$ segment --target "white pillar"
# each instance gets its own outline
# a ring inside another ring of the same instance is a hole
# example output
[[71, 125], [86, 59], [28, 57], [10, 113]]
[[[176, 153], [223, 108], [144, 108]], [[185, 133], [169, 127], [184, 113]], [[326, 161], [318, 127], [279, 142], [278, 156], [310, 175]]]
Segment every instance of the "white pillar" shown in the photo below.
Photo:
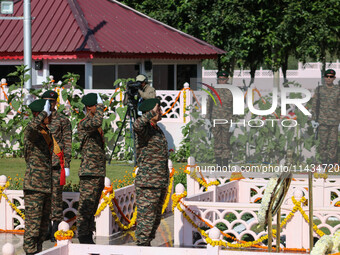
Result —
[[[111, 211], [109, 207], [109, 205], [107, 205], [105, 209], [97, 216], [95, 217], [96, 225], [96, 236], [109, 236], [111, 235], [113, 230], [112, 229], [113, 219]], [[107, 188], [111, 186], [110, 179], [106, 177], [105, 178], [105, 187], [107, 187]], [[98, 206], [98, 209], [103, 201], [104, 203], [104, 201], [102, 198]], [[111, 194], [107, 194], [108, 197]]]
[[14, 246], [10, 243], [6, 243], [2, 248], [2, 254], [5, 255], [15, 255], [15, 251]]
[[32, 85], [32, 69], [31, 71], [32, 65], [32, 54], [31, 33], [31, 5], [30, 0], [24, 0], [24, 22], [23, 20], [24, 26], [23, 24], [24, 30], [24, 63], [29, 70], [27, 74], [31, 77], [25, 82], [25, 87], [27, 90], [31, 89]]
[[[65, 231], [69, 231], [69, 224], [67, 222], [63, 221], [59, 223], [58, 227], [58, 231], [63, 230], [61, 231], [67, 232]], [[71, 239], [68, 239], [64, 240], [57, 240], [57, 246], [62, 245], [67, 245], [71, 243], [72, 243]]]
[[[210, 237], [212, 241], [217, 241], [221, 240], [221, 234], [218, 228], [214, 227], [209, 231], [209, 237]], [[209, 243], [207, 246], [207, 255], [218, 255], [221, 248], [220, 246], [211, 246]]]
[[[193, 244], [192, 241], [192, 227], [190, 223], [185, 219], [182, 213], [176, 208], [175, 207], [174, 214], [174, 246], [189, 246]], [[178, 195], [182, 194], [185, 190], [184, 185], [180, 183], [176, 185], [175, 191], [176, 195]], [[181, 207], [185, 212], [185, 208], [181, 206]]]
[[[6, 214], [7, 216], [6, 207], [6, 200], [1, 195], [0, 197], [0, 210], [1, 214], [0, 221], [0, 229], [4, 229], [5, 230], [7, 229], [6, 224]], [[0, 186], [5, 186], [7, 181], [7, 177], [5, 175], [1, 175], [0, 178]]]
[[[174, 187], [171, 188], [173, 189], [169, 192], [171, 192], [169, 202], [167, 207], [165, 211], [166, 212], [170, 212], [172, 208], [172, 200], [171, 198], [173, 193]], [[169, 174], [171, 174], [173, 168], [173, 164], [171, 160], [169, 158], [168, 163]], [[169, 184], [170, 186], [170, 183]]]
[[[199, 185], [196, 180], [194, 180], [191, 176], [187, 174], [187, 196], [189, 197], [195, 194], [199, 191]], [[191, 156], [190, 156], [187, 161], [189, 166], [187, 169], [189, 172], [195, 171], [195, 158]]]
[[[304, 248], [309, 248], [308, 227], [308, 223], [306, 228], [304, 230], [303, 226], [304, 221], [303, 217], [299, 211], [297, 211], [290, 221], [287, 223], [286, 228], [286, 233], [291, 233], [288, 235], [286, 235], [286, 247], [289, 248], [297, 248], [295, 247]], [[303, 196], [303, 192], [300, 190], [297, 190], [294, 192], [294, 196], [298, 202]], [[307, 239], [302, 237], [307, 237]]]

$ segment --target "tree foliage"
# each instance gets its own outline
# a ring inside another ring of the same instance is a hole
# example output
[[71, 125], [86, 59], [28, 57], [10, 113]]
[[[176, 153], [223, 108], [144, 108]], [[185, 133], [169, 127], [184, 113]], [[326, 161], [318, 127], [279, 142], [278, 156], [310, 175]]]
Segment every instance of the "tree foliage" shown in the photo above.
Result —
[[235, 66], [250, 68], [252, 77], [254, 77], [256, 68], [263, 64], [269, 65], [275, 71], [282, 67], [284, 75], [287, 69], [289, 55], [293, 55], [298, 59], [304, 61], [309, 57], [325, 63], [327, 50], [336, 58], [340, 56], [339, 46], [340, 36], [340, 3], [336, 0], [319, 0], [313, 1], [297, 0], [277, 0], [273, 1], [255, 0], [209, 0], [205, 1], [195, 0], [166, 0], [162, 1], [142, 0], [123, 0], [124, 3], [149, 16], [225, 50], [226, 54], [221, 57], [221, 64], [224, 68], [228, 68], [232, 73]]

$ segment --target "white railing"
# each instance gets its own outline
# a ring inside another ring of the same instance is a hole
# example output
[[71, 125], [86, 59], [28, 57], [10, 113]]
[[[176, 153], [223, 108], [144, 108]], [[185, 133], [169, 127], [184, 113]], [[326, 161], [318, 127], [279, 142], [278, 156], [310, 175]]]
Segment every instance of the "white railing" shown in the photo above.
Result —
[[[0, 229], [7, 230], [13, 230], [24, 229], [24, 221], [20, 215], [16, 212], [6, 200], [3, 197], [0, 201]], [[135, 188], [133, 184], [125, 187], [115, 190], [115, 198], [121, 210], [127, 218], [131, 219], [135, 208], [136, 201]], [[96, 236], [110, 236], [120, 231], [118, 224], [115, 221], [110, 210], [109, 205], [95, 218], [96, 222]], [[63, 212], [65, 221], [72, 219], [69, 223], [70, 227], [74, 224], [76, 220], [71, 218], [77, 215], [77, 209], [74, 207], [79, 200], [79, 192], [63, 192], [63, 200], [67, 206]], [[6, 194], [10, 202], [14, 203], [18, 209], [25, 209], [24, 205], [23, 192], [22, 190], [4, 190], [4, 194]], [[129, 223], [124, 221], [122, 216], [119, 212], [115, 204], [114, 205], [115, 211], [121, 222], [125, 225]], [[171, 211], [172, 200], [170, 200], [165, 212]], [[110, 181], [107, 177], [105, 186], [110, 186]], [[170, 173], [172, 170], [172, 163], [169, 162]], [[99, 206], [105, 200], [101, 199]]]
[[[188, 90], [186, 93], [186, 100], [184, 100], [184, 93], [181, 94], [178, 100], [171, 111], [162, 119], [162, 122], [179, 122], [183, 123], [184, 111], [184, 101], [186, 101], [186, 106], [189, 106], [193, 101], [192, 96], [192, 92]], [[162, 111], [164, 112], [168, 110], [172, 106], [176, 99], [180, 91], [174, 90], [157, 90], [156, 93], [157, 96], [161, 97], [162, 105]], [[83, 94], [94, 93], [99, 93], [107, 96], [111, 98], [115, 90], [93, 89], [85, 89]], [[8, 94], [8, 86], [3, 89], [0, 88], [0, 100], [6, 100], [4, 93]], [[114, 99], [119, 102], [119, 107], [123, 107], [122, 101], [121, 101], [124, 97], [120, 92]], [[0, 102], [0, 113], [3, 113], [8, 105], [6, 102]], [[69, 102], [65, 101], [60, 96], [60, 104], [65, 106], [66, 109], [70, 109]], [[8, 117], [12, 118], [15, 114], [13, 110], [9, 113]], [[80, 95], [80, 90], [76, 90], [73, 95]], [[185, 118], [189, 120], [191, 118], [187, 117]], [[116, 119], [119, 119], [118, 114]]]
[[[224, 233], [234, 236], [239, 240], [243, 240], [246, 235], [254, 241], [265, 235], [267, 231], [256, 231], [258, 223], [257, 213], [261, 204], [245, 203], [206, 202], [201, 200], [207, 195], [201, 193], [184, 199], [183, 202], [189, 209], [182, 206], [182, 208], [199, 227], [206, 226], [196, 215], [199, 215], [201, 219], [213, 226], [222, 224], [225, 228]], [[288, 248], [309, 248], [308, 224], [298, 210], [283, 229], [280, 236], [285, 238], [284, 246]], [[176, 208], [174, 222], [176, 222], [174, 236], [174, 244], [181, 246], [198, 246], [206, 244], [205, 238], [201, 236], [195, 228], [186, 220], [181, 212]], [[332, 236], [340, 227], [336, 222], [340, 222], [340, 210], [335, 207], [318, 207], [314, 206], [314, 222], [317, 222], [319, 228], [327, 229]], [[290, 213], [293, 208], [292, 205], [283, 204], [281, 208], [282, 219]], [[302, 199], [299, 192], [294, 193], [297, 200]], [[304, 206], [303, 209], [308, 216], [309, 211], [308, 207]], [[277, 223], [274, 217], [273, 226]], [[313, 236], [319, 238], [315, 232]], [[195, 214], [189, 212], [194, 210]]]
[[[206, 201], [248, 203], [254, 203], [262, 198], [268, 179], [260, 178], [249, 179], [249, 178], [242, 179], [238, 181], [232, 181], [226, 184], [225, 181], [229, 178], [217, 178], [209, 177], [211, 178], [204, 177], [207, 183], [217, 180], [221, 183], [217, 187], [213, 185], [208, 187], [208, 192], [204, 192], [206, 187], [200, 186], [196, 180], [187, 174], [186, 178], [187, 182], [187, 189], [188, 199], [191, 201]], [[322, 178], [318, 179], [313, 179], [313, 200], [314, 206], [335, 207], [338, 201], [340, 205], [340, 178], [329, 178], [325, 180]], [[304, 197], [308, 198], [308, 180], [305, 178], [297, 178], [293, 179], [283, 204], [286, 205], [293, 205], [291, 198], [297, 189], [302, 193]], [[192, 157], [188, 157], [188, 164], [190, 167], [186, 168], [191, 171], [195, 171], [195, 159]], [[200, 177], [198, 173], [196, 174]]]

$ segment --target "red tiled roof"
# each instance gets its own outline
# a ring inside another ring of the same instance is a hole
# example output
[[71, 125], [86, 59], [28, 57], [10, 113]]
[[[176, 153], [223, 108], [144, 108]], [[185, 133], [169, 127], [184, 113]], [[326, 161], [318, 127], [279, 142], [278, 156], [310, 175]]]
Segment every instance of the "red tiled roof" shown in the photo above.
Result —
[[[65, 58], [78, 57], [123, 57], [184, 58], [213, 58], [225, 52], [211, 45], [150, 18], [116, 1], [104, 0], [59, 0], [47, 1], [31, 0], [32, 22], [32, 54], [34, 59], [45, 58], [63, 58], [62, 55], [69, 55]], [[15, 59], [22, 55], [23, 47], [23, 22], [19, 20], [0, 20], [0, 58]], [[15, 16], [23, 16], [23, 0], [15, 2]], [[51, 54], [55, 56], [46, 57]]]

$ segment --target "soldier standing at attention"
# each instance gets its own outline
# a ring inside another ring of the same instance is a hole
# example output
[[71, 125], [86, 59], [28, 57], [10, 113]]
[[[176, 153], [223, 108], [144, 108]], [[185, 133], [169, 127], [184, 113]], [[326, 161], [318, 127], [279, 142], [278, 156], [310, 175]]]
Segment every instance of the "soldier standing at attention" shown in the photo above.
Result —
[[233, 98], [231, 93], [229, 89], [223, 87], [223, 84], [227, 84], [229, 75], [227, 71], [218, 71], [217, 74], [217, 84], [214, 88], [220, 97], [222, 102], [222, 106], [219, 102], [215, 94], [214, 96], [217, 103], [216, 106], [211, 98], [209, 98], [207, 104], [207, 117], [212, 124], [214, 119], [225, 119], [229, 123], [221, 125], [217, 125], [211, 127], [214, 140], [214, 151], [216, 163], [217, 165], [222, 167], [224, 166], [228, 167], [230, 158], [231, 158], [230, 133], [235, 129], [235, 125], [230, 126], [230, 121], [232, 118], [232, 112]]
[[168, 158], [168, 148], [167, 141], [164, 134], [161, 129], [157, 126], [157, 122], [161, 120], [162, 116], [162, 112], [160, 108], [160, 100], [156, 98], [146, 100], [139, 106], [139, 110], [143, 112], [142, 116], [136, 120], [133, 126], [134, 131], [137, 135], [137, 165], [139, 169], [135, 180], [137, 215], [136, 236], [137, 240], [136, 243], [140, 246], [151, 246], [151, 241], [155, 238], [155, 234], [161, 220], [162, 208], [165, 198], [169, 181]]
[[339, 86], [333, 83], [335, 79], [336, 72], [332, 69], [329, 69], [325, 71], [324, 77], [325, 81], [325, 85], [318, 87], [313, 98], [313, 106], [312, 110], [313, 114], [312, 121], [311, 121], [313, 128], [318, 128], [319, 132], [320, 142], [318, 150], [320, 154], [322, 164], [332, 164], [337, 163], [338, 128], [340, 121], [340, 90]]
[[81, 146], [81, 163], [79, 171], [79, 176], [80, 180], [79, 185], [79, 190], [80, 194], [77, 221], [79, 243], [94, 244], [92, 236], [95, 229], [94, 215], [96, 212], [102, 192], [104, 188], [104, 180], [106, 173], [106, 164], [105, 151], [104, 136], [102, 127], [104, 107], [103, 102], [99, 94], [91, 93], [83, 96], [81, 102], [85, 105], [86, 111], [86, 117], [78, 123], [78, 133]]
[[51, 171], [52, 157], [53, 141], [47, 126], [51, 120], [50, 104], [48, 100], [40, 99], [31, 103], [29, 106], [34, 117], [28, 124], [24, 131], [24, 155], [26, 163], [26, 169], [23, 187], [24, 192], [25, 212], [25, 228], [23, 248], [27, 255], [34, 254], [42, 251], [42, 243], [45, 241], [48, 229], [51, 206], [51, 188], [52, 182]]
[[53, 137], [54, 141], [54, 147], [52, 159], [52, 180], [51, 221], [53, 222], [52, 226], [51, 239], [52, 243], [56, 241], [54, 235], [58, 228], [59, 223], [63, 220], [63, 202], [62, 197], [63, 185], [65, 185], [65, 176], [69, 176], [70, 172], [70, 163], [72, 155], [72, 130], [70, 122], [68, 118], [56, 111], [55, 107], [57, 102], [58, 97], [58, 93], [51, 90], [49, 90], [42, 94], [42, 98], [50, 101], [52, 114], [51, 113], [52, 118], [51, 122], [48, 127]]

